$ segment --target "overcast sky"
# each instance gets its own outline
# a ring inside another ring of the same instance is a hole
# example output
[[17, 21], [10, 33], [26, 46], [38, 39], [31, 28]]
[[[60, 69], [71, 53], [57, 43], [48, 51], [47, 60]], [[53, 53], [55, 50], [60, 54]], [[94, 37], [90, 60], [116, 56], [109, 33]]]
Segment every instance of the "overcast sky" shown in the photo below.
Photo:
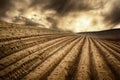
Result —
[[5, 21], [10, 22], [28, 25], [37, 26], [48, 28], [51, 28], [61, 30], [77, 32], [88, 31], [95, 31], [109, 29], [116, 28], [120, 28], [120, 0], [0, 0], [0, 19]]

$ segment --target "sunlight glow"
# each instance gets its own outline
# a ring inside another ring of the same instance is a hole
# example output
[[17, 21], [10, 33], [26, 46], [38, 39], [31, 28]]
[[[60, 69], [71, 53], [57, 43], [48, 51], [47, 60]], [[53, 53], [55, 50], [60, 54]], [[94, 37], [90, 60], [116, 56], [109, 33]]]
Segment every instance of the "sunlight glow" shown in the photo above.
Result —
[[61, 20], [60, 21], [59, 25], [58, 25], [61, 29], [61, 26], [63, 30], [69, 30], [75, 32], [80, 32], [91, 31], [95, 31], [104, 30], [108, 28], [104, 25], [107, 25], [103, 22], [103, 18], [101, 16], [97, 15], [95, 14], [97, 13], [93, 13], [89, 12], [91, 13], [87, 13], [79, 14], [79, 13], [75, 16], [70, 17], [72, 16], [70, 15], [66, 17]]
[[86, 16], [82, 16], [82, 17], [76, 19], [75, 24], [74, 25], [77, 32], [81, 31], [79, 30], [83, 31], [89, 27], [91, 25], [92, 19]]

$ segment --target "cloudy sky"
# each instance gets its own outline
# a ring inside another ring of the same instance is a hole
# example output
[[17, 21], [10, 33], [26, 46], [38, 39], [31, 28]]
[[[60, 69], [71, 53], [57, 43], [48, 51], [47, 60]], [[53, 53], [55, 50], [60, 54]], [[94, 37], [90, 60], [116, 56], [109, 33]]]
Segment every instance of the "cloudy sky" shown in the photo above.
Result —
[[120, 0], [0, 0], [0, 20], [6, 21], [6, 22], [29, 25], [42, 27], [55, 29], [60, 30], [77, 32], [92, 31], [106, 30], [107, 29], [120, 28]]

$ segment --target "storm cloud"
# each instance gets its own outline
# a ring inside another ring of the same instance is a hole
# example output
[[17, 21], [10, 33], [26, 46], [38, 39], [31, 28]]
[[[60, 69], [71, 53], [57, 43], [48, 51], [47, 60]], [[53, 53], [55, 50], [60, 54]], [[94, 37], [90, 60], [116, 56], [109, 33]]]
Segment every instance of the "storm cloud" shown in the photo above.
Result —
[[67, 14], [71, 12], [78, 11], [86, 11], [95, 9], [96, 7], [94, 3], [92, 5], [91, 2], [92, 4], [91, 0], [78, 0], [80, 1], [76, 0], [43, 0], [45, 1], [41, 0], [36, 0], [32, 1], [32, 2], [30, 6], [31, 7], [37, 6], [41, 6], [45, 9], [51, 9], [56, 11], [58, 13], [56, 14], [62, 15]]
[[109, 10], [103, 14], [105, 14], [104, 17], [106, 21], [110, 21], [110, 24], [114, 24], [115, 25], [120, 23], [120, 0], [111, 0], [111, 2], [109, 2], [106, 4], [106, 8]]
[[12, 7], [11, 1], [9, 0], [0, 0], [0, 17], [1, 17], [5, 16], [6, 12], [11, 8], [9, 7]]
[[[115, 26], [120, 24], [120, 0], [0, 0], [0, 19], [8, 22], [19, 23], [19, 22], [22, 23], [29, 25], [36, 26], [38, 25], [47, 26], [47, 28], [60, 29], [65, 29], [72, 30], [72, 29], [69, 25], [73, 26], [74, 27], [74, 25], [71, 25], [76, 23], [73, 21], [77, 21], [77, 25], [81, 20], [82, 22], [79, 23], [82, 23], [85, 19], [84, 20], [83, 15], [86, 19], [91, 20], [90, 22], [96, 26], [96, 29], [106, 28], [105, 25], [99, 26], [100, 24], [108, 24], [113, 26], [111, 27], [107, 27], [108, 29], [113, 28]], [[95, 27], [92, 25], [88, 25], [89, 28], [89, 26], [93, 28]], [[21, 20], [20, 16], [24, 17]], [[80, 28], [84, 28], [83, 24], [82, 27]], [[78, 17], [79, 17], [79, 20], [77, 20]], [[80, 25], [76, 26], [78, 27]], [[82, 20], [80, 19], [83, 19], [83, 21]], [[97, 28], [98, 25], [99, 27]], [[86, 22], [88, 22], [87, 20]], [[61, 24], [63, 25], [60, 25]], [[102, 27], [103, 26], [105, 27]]]

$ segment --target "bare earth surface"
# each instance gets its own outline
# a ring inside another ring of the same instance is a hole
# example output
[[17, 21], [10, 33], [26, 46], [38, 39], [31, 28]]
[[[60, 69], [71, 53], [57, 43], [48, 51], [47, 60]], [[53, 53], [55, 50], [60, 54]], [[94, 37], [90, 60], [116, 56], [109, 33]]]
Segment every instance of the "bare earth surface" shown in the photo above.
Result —
[[[25, 27], [21, 25], [10, 24], [4, 23], [0, 23], [0, 80], [120, 80], [120, 41], [119, 37], [115, 38], [116, 34], [113, 38], [115, 39], [111, 39], [105, 37], [107, 32], [107, 31], [103, 34], [95, 33], [89, 32], [91, 33], [84, 33], [74, 34], [74, 33], [58, 31], [41, 28], [33, 27]], [[118, 37], [120, 34], [117, 33]], [[101, 36], [104, 35], [105, 33], [105, 36]]]

